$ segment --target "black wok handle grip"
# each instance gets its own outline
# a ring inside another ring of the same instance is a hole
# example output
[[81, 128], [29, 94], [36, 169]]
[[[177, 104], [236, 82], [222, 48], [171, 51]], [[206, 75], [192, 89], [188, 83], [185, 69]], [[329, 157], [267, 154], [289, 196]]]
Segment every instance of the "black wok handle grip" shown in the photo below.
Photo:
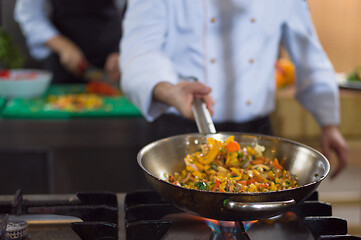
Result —
[[224, 201], [224, 207], [228, 209], [229, 210], [240, 212], [248, 213], [253, 212], [264, 212], [265, 214], [270, 213], [277, 213], [273, 215], [275, 216], [285, 212], [290, 209], [296, 205], [296, 201], [292, 199], [290, 200], [281, 201], [267, 202], [236, 202], [228, 199]]

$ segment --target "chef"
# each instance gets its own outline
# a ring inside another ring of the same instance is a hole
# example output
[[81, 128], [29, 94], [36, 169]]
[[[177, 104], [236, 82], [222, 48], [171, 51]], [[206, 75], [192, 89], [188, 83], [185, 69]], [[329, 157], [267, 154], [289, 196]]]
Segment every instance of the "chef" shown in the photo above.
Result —
[[[252, 132], [267, 134], [273, 133], [269, 117], [275, 107], [275, 91], [274, 68], [280, 45], [285, 47], [296, 67], [297, 83], [297, 99], [310, 111], [322, 128], [322, 150], [327, 157], [333, 149], [338, 156], [339, 162], [334, 177], [345, 167], [347, 158], [347, 146], [338, 128], [340, 120], [338, 90], [334, 71], [331, 63], [322, 48], [312, 24], [307, 2], [302, 0], [285, 1], [281, 0], [262, 0], [258, 1], [240, 0], [179, 0], [175, 1], [163, 0], [130, 0], [124, 22], [124, 29], [121, 48], [122, 89], [132, 102], [137, 105], [147, 120], [153, 122], [154, 128], [153, 136], [157, 138], [189, 132], [196, 132], [191, 106], [194, 96], [203, 97], [212, 115], [218, 131]], [[193, 82], [189, 76], [197, 78], [199, 82]]]
[[53, 82], [78, 83], [83, 81], [80, 75], [86, 66], [92, 65], [106, 70], [109, 76], [114, 80], [119, 79], [120, 75], [118, 66], [119, 48], [119, 43], [121, 36], [121, 27], [123, 15], [125, 8], [125, 0], [21, 0], [17, 0], [15, 7], [15, 18], [18, 23], [25, 37], [31, 56], [42, 62], [45, 69], [51, 70], [54, 74]]

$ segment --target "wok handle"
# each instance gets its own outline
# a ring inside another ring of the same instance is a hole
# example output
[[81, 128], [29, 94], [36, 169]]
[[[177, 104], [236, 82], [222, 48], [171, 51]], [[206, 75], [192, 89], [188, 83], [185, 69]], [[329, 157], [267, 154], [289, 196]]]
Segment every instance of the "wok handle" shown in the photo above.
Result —
[[254, 202], [250, 203], [240, 202], [236, 202], [229, 199], [228, 199], [224, 201], [224, 207], [228, 209], [229, 210], [240, 212], [248, 212], [246, 213], [253, 212], [283, 212], [291, 208], [296, 205], [296, 201], [294, 199], [282, 201], [266, 202]]
[[198, 98], [194, 98], [192, 105], [192, 108], [194, 116], [196, 121], [197, 127], [199, 132], [204, 134], [215, 133], [216, 133], [216, 130], [214, 125], [210, 114], [203, 100], [203, 99]]
[[[206, 134], [212, 134], [216, 133], [216, 131], [212, 118], [208, 109], [207, 108], [205, 103], [203, 99], [195, 97], [192, 103], [192, 109], [199, 133]], [[198, 78], [191, 76], [187, 76], [189, 77], [183, 77], [183, 79], [190, 80], [194, 80], [192, 81], [198, 82]]]

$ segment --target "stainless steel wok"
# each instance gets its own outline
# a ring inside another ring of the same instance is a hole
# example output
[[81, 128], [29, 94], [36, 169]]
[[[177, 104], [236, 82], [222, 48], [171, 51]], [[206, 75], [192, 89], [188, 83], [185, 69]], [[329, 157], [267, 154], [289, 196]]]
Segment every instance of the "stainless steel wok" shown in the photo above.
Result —
[[[321, 182], [329, 174], [330, 166], [328, 160], [319, 152], [305, 145], [282, 138], [263, 135], [248, 134], [233, 132], [216, 133], [208, 112], [204, 112], [205, 105], [197, 103], [195, 109], [198, 129], [207, 133], [199, 133], [179, 135], [152, 142], [140, 150], [137, 157], [138, 163], [143, 170], [147, 179], [154, 189], [164, 198], [182, 210], [207, 218], [234, 221], [244, 221], [268, 218], [284, 213], [303, 201], [315, 191]], [[299, 179], [299, 187], [288, 190], [260, 193], [225, 193], [195, 190], [173, 185], [167, 181], [168, 174], [180, 171], [185, 168], [184, 158], [187, 154], [199, 151], [202, 144], [206, 143], [207, 137], [212, 137], [223, 141], [232, 135], [243, 146], [254, 146], [256, 143], [265, 147], [264, 156], [270, 158], [277, 158], [283, 166]]]

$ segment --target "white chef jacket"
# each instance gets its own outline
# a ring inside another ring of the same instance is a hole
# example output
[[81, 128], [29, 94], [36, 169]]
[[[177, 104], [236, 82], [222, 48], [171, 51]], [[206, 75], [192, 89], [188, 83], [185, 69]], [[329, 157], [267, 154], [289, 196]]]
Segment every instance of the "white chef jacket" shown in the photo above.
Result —
[[[30, 55], [36, 59], [40, 60], [44, 59], [50, 55], [51, 51], [48, 47], [45, 46], [45, 43], [55, 36], [60, 34], [57, 28], [53, 25], [48, 16], [51, 11], [52, 6], [49, 4], [50, 0], [17, 0], [14, 11], [14, 19], [18, 22], [24, 36], [25, 36], [27, 45], [29, 49]], [[117, 8], [123, 9], [126, 1], [124, 0], [114, 0]], [[90, 26], [83, 26], [86, 27], [92, 27]]]
[[211, 95], [215, 102], [213, 119], [216, 123], [228, 121], [243, 122], [270, 114], [275, 109], [275, 92], [274, 65], [278, 56], [280, 43], [287, 49], [296, 68], [296, 78], [297, 98], [314, 116], [321, 125], [339, 124], [339, 113], [338, 90], [333, 67], [321, 46], [313, 26], [306, 1], [300, 0], [159, 0], [130, 0], [123, 24], [124, 29], [121, 47], [122, 90], [126, 95], [140, 110], [148, 121], [152, 121], [165, 112], [176, 112], [175, 109], [155, 101], [152, 97], [152, 91], [155, 85], [162, 81], [167, 81], [176, 85], [185, 76], [193, 76], [213, 89]]

